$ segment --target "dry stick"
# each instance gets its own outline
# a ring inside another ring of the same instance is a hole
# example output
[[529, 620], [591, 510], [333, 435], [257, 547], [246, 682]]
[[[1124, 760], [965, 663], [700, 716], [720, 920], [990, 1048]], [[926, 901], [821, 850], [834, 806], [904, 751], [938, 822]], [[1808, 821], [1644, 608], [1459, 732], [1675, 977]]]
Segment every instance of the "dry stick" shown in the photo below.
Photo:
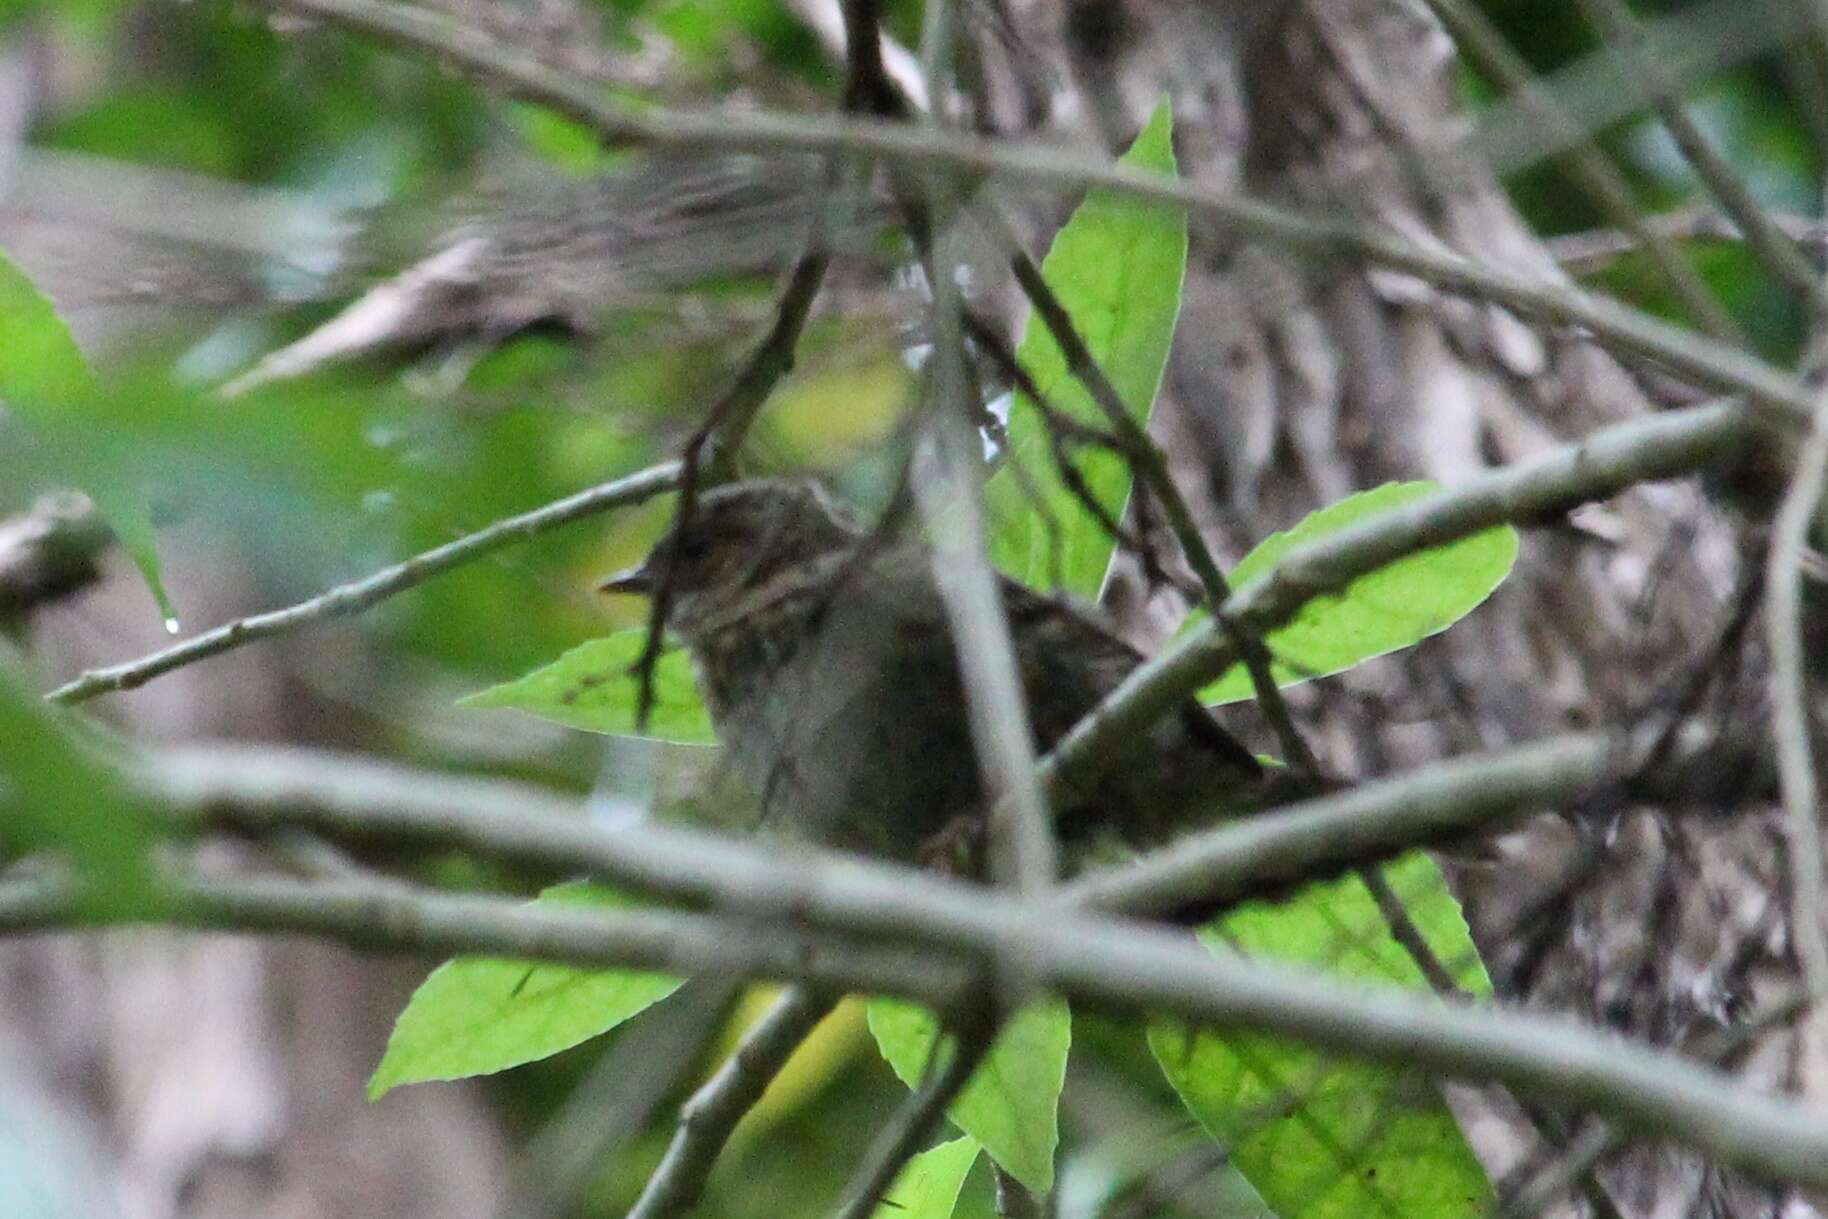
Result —
[[1689, 116], [1662, 66], [1647, 51], [1647, 31], [1621, 0], [1582, 0], [1585, 11], [1626, 60], [1634, 74], [1646, 85], [1663, 123], [1686, 160], [1737, 225], [1751, 251], [1773, 277], [1820, 310], [1824, 302], [1824, 287], [1813, 265], [1798, 246], [1751, 194], [1741, 179]]
[[801, 985], [788, 988], [769, 1011], [747, 1032], [731, 1057], [683, 1106], [674, 1138], [626, 1219], [662, 1219], [690, 1212], [698, 1203], [712, 1167], [741, 1118], [752, 1108], [798, 1047], [836, 1004], [832, 997]]
[[[1569, 274], [1588, 274], [1600, 270], [1637, 248], [1628, 235], [1614, 229], [1602, 228], [1542, 238], [1542, 243], [1549, 256]], [[1671, 240], [1742, 241], [1745, 234], [1730, 216], [1717, 209], [1694, 205], [1675, 211], [1648, 216], [1645, 223]], [[1828, 226], [1818, 221], [1766, 210], [1765, 218], [1799, 248], [1819, 255], [1828, 249]]]
[[[1261, 634], [1288, 620], [1315, 596], [1341, 589], [1358, 577], [1405, 556], [1499, 524], [1536, 522], [1645, 480], [1671, 477], [1732, 459], [1753, 430], [1744, 406], [1730, 402], [1659, 414], [1605, 429], [1532, 461], [1489, 472], [1456, 489], [1430, 496], [1302, 547], [1235, 595], [1229, 608], [1234, 619]], [[1082, 789], [1113, 745], [1153, 723], [1201, 685], [1216, 678], [1237, 659], [1235, 650], [1210, 621], [1198, 626], [1132, 672], [1107, 699], [1060, 740], [1043, 763], [1043, 778], [1057, 804]]]
[[1545, 90], [1488, 19], [1463, 0], [1426, 0], [1476, 66], [1518, 102], [1528, 114], [1566, 143], [1565, 150], [1557, 157], [1566, 172], [1601, 206], [1615, 224], [1631, 233], [1697, 321], [1716, 338], [1744, 344], [1737, 326], [1678, 251], [1641, 219], [1630, 187], [1608, 157]]
[[1828, 995], [1828, 942], [1825, 938], [1823, 860], [1801, 616], [1801, 558], [1810, 524], [1816, 519], [1828, 473], [1828, 393], [1824, 393], [1814, 426], [1802, 445], [1793, 477], [1773, 524], [1766, 571], [1767, 642], [1771, 657], [1770, 693], [1773, 741], [1776, 749], [1780, 789], [1787, 815], [1793, 910], [1791, 923], [1795, 950], [1808, 991], [1815, 996]]
[[1160, 450], [1133, 417], [1035, 263], [1018, 244], [1001, 217], [991, 217], [991, 224], [1007, 248], [1017, 282], [1065, 357], [1069, 371], [1082, 384], [1125, 445], [1127, 457], [1148, 490], [1165, 511], [1172, 532], [1202, 585], [1209, 611], [1245, 662], [1258, 702], [1272, 726], [1292, 768], [1307, 782], [1319, 781], [1319, 764], [1294, 724], [1271, 671], [1269, 653], [1259, 637], [1233, 620], [1227, 609], [1232, 590], [1202, 538], [1187, 503], [1172, 480]]
[[[880, 1134], [844, 1194], [834, 1219], [868, 1219], [909, 1158], [916, 1154], [951, 1102], [959, 1095], [989, 1050], [995, 1035], [995, 1021], [979, 1020], [959, 1032], [957, 1047], [941, 1069], [930, 1074], [915, 1093], [908, 1098]], [[933, 1052], [939, 1054], [942, 1049], [937, 1043]]]
[[1042, 417], [1054, 471], [1068, 491], [1106, 535], [1138, 556], [1146, 578], [1153, 584], [1171, 583], [1146, 533], [1127, 531], [1119, 518], [1098, 501], [1078, 467], [1070, 459], [1067, 447], [1068, 440], [1094, 444], [1123, 456], [1127, 452], [1121, 440], [1111, 433], [1093, 427], [1065, 413], [1053, 403], [1015, 353], [1001, 332], [987, 319], [968, 309], [964, 318], [968, 333], [1009, 381], [1032, 404]]
[[1468, 259], [1451, 251], [1420, 246], [1392, 233], [1206, 188], [1187, 181], [1093, 159], [1037, 143], [996, 140], [857, 117], [810, 118], [773, 112], [699, 112], [629, 104], [487, 36], [406, 4], [377, 5], [369, 0], [262, 0], [269, 5], [355, 30], [469, 70], [518, 98], [547, 106], [590, 128], [611, 143], [722, 149], [751, 153], [766, 150], [846, 152], [1078, 190], [1099, 187], [1184, 208], [1237, 238], [1272, 241], [1319, 258], [1355, 258], [1411, 274], [1443, 289], [1483, 297], [1548, 324], [1583, 327], [1609, 348], [1658, 362], [1714, 392], [1740, 393], [1794, 427], [1807, 421], [1814, 398], [1792, 375], [1732, 345], [1707, 338], [1577, 288]]
[[510, 1189], [497, 1219], [556, 1219], [576, 1212], [578, 1201], [615, 1151], [637, 1136], [713, 1036], [743, 988], [740, 977], [691, 980], [671, 997], [665, 1016], [637, 1023], [588, 1072], [557, 1113], [544, 1124], [512, 1171]]
[[[976, 972], [1015, 953], [1043, 986], [1073, 1000], [1297, 1038], [1325, 1050], [1462, 1077], [1488, 1078], [1569, 1107], [1589, 1107], [1676, 1140], [1760, 1177], [1828, 1187], [1828, 1121], [1796, 1102], [1760, 1095], [1722, 1074], [1562, 1019], [1491, 1008], [1461, 1008], [1395, 991], [1367, 990], [1288, 969], [1213, 956], [1178, 931], [1022, 902], [1004, 893], [895, 867], [806, 851], [791, 857], [703, 834], [646, 827], [593, 839], [623, 881], [663, 881], [671, 896], [710, 903], [722, 917], [653, 909], [543, 911], [502, 900], [367, 891], [363, 886], [196, 881], [155, 897], [137, 916], [188, 927], [321, 934], [364, 946], [561, 960], [581, 965], [739, 971], [898, 994], [946, 1008], [970, 992]], [[576, 805], [510, 784], [486, 784], [382, 767], [360, 767], [367, 777], [340, 794], [360, 820], [399, 804], [450, 813], [488, 792], [490, 816], [525, 833], [544, 811], [577, 824]], [[0, 892], [0, 926], [41, 931], [136, 917], [132, 908], [90, 901], [77, 885], [28, 885]], [[339, 779], [321, 758], [286, 789], [267, 792], [289, 816], [299, 814], [306, 785], [335, 786]], [[244, 765], [234, 779], [253, 788], [260, 776]]]
[[105, 692], [134, 689], [163, 674], [255, 641], [365, 610], [402, 591], [514, 543], [530, 540], [561, 526], [619, 507], [634, 504], [673, 489], [679, 476], [680, 464], [670, 460], [499, 522], [349, 583], [342, 584], [287, 608], [242, 618], [163, 650], [123, 664], [88, 671], [45, 696], [52, 702], [76, 704]]
[[[794, 265], [778, 304], [771, 327], [685, 446], [676, 482], [680, 491], [670, 556], [650, 602], [648, 628], [643, 650], [631, 669], [637, 680], [636, 727], [644, 731], [655, 700], [654, 676], [664, 644], [664, 629], [674, 592], [670, 573], [677, 565], [686, 537], [686, 527], [695, 512], [701, 469], [708, 457], [713, 474], [722, 476], [771, 391], [793, 368], [797, 344], [829, 267], [829, 256], [817, 245]], [[815, 234], [814, 243], [822, 243], [822, 234]]]

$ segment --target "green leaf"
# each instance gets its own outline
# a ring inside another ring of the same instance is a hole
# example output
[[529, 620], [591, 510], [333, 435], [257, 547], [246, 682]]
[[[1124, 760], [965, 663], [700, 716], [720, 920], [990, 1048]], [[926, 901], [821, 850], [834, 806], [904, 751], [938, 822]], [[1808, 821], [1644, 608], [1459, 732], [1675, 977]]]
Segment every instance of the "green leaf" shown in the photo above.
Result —
[[[589, 970], [513, 959], [461, 957], [442, 964], [418, 988], [397, 1020], [384, 1054], [368, 1084], [369, 1099], [377, 1099], [398, 1085], [420, 1081], [457, 1079], [495, 1072], [550, 1056], [607, 1031], [674, 992], [682, 979], [652, 972]], [[533, 904], [550, 907], [614, 907], [632, 904], [629, 898], [600, 886], [575, 881], [545, 890]]]
[[70, 332], [49, 302], [6, 256], [0, 252], [0, 402], [44, 439], [62, 474], [81, 486], [110, 524], [139, 569], [167, 623], [176, 623], [175, 611], [163, 584], [148, 505], [139, 488], [108, 476], [97, 461], [99, 440], [92, 430], [81, 427], [83, 413], [99, 392], [90, 370]]
[[[951, 1121], [982, 1143], [987, 1154], [1028, 1189], [1043, 1194], [1052, 1188], [1058, 1131], [1058, 1106], [1071, 1037], [1070, 1013], [1064, 1001], [1051, 998], [1025, 1008], [1008, 1022], [987, 1056], [948, 1110]], [[867, 1021], [883, 1055], [901, 1080], [913, 1088], [924, 1078], [940, 1030], [936, 1017], [925, 1008], [877, 997], [870, 1002]]]
[[96, 748], [85, 746], [73, 730], [77, 722], [46, 706], [4, 663], [0, 665], [0, 794], [0, 866], [19, 854], [51, 849], [69, 857], [85, 880], [88, 908], [99, 914], [115, 910], [142, 913], [154, 886], [148, 855], [158, 835], [155, 823], [131, 799], [116, 773], [105, 765]]
[[966, 1176], [977, 1159], [981, 1147], [975, 1139], [965, 1136], [932, 1147], [910, 1159], [874, 1213], [874, 1219], [951, 1219]]
[[[638, 684], [632, 670], [645, 645], [646, 629], [633, 628], [573, 648], [554, 662], [517, 679], [460, 699], [459, 706], [483, 708], [510, 708], [575, 728], [607, 734], [634, 735]], [[655, 672], [655, 702], [645, 736], [689, 744], [716, 743], [707, 710], [698, 694], [687, 655], [674, 649], [662, 654]]]
[[[1495, 1199], [1490, 1184], [1432, 1081], [1381, 1066], [1323, 1055], [1299, 1043], [1267, 1035], [1191, 1029], [1162, 1021], [1150, 1029], [1150, 1046], [1170, 1082], [1202, 1125], [1228, 1149], [1232, 1161], [1273, 1210], [1286, 1219], [1354, 1219], [1365, 1214], [1430, 1219], [1487, 1214]], [[1215, 954], [1237, 952], [1309, 964], [1368, 985], [1427, 988], [1421, 970], [1390, 933], [1374, 898], [1358, 877], [1308, 887], [1291, 902], [1245, 906], [1203, 929], [1200, 937]], [[1461, 989], [1487, 997], [1491, 988], [1458, 906], [1431, 859], [1418, 851], [1385, 868], [1385, 875], [1423, 937]]]
[[[1354, 580], [1342, 590], [1313, 598], [1288, 622], [1265, 636], [1279, 686], [1337, 673], [1369, 659], [1405, 648], [1450, 626], [1482, 603], [1510, 572], [1519, 551], [1518, 534], [1510, 526], [1500, 526], [1439, 547], [1413, 554]], [[1380, 514], [1429, 496], [1441, 489], [1432, 482], [1391, 483], [1353, 496], [1309, 515], [1291, 530], [1272, 534], [1246, 555], [1230, 575], [1231, 587], [1240, 589], [1269, 572], [1291, 550]], [[1208, 704], [1246, 700], [1254, 695], [1249, 676], [1239, 663], [1199, 693]], [[1189, 618], [1184, 630], [1207, 617], [1202, 610]]]
[[[1043, 264], [1043, 273], [1133, 417], [1146, 424], [1161, 380], [1179, 311], [1187, 248], [1186, 221], [1181, 210], [1102, 191], [1092, 191], [1057, 236]], [[1034, 403], [1019, 398], [1010, 411], [1006, 463], [988, 481], [985, 492], [996, 521], [991, 542], [992, 560], [1006, 573], [1036, 588], [1059, 587], [1088, 598], [1096, 597], [1105, 577], [1115, 542], [1068, 488], [1056, 470], [1043, 417]], [[1032, 316], [1017, 354], [1047, 401], [1064, 415], [1109, 431], [1103, 412], [1068, 370], [1066, 357], [1039, 319]], [[1131, 467], [1115, 453], [1089, 446], [1080, 448], [1074, 461], [1093, 497], [1111, 518], [1120, 520], [1130, 491]], [[1175, 175], [1171, 112], [1165, 99], [1121, 161], [1125, 166]], [[1040, 498], [1037, 507], [1011, 463], [1017, 463]]]

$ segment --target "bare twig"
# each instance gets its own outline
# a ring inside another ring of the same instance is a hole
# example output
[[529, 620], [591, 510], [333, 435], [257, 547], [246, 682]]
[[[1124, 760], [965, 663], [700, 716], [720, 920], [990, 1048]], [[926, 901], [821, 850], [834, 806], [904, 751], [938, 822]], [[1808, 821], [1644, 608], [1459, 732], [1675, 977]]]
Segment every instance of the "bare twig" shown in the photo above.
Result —
[[[1671, 412], [1609, 428], [1532, 461], [1493, 471], [1456, 488], [1389, 512], [1299, 549], [1233, 597], [1230, 613], [1261, 635], [1288, 619], [1304, 604], [1402, 556], [1505, 523], [1527, 524], [1547, 519], [1589, 500], [1603, 498], [1640, 481], [1678, 476], [1730, 459], [1749, 434], [1749, 420], [1742, 405], [1730, 402]], [[1042, 763], [1044, 781], [1057, 804], [1081, 790], [1111, 751], [1111, 745], [1154, 722], [1203, 684], [1216, 678], [1237, 659], [1235, 649], [1211, 622], [1201, 624], [1133, 672], [1110, 697], [1069, 732]]]
[[[1646, 30], [1622, 0], [1583, 0], [1583, 7], [1626, 60], [1632, 75], [1649, 89], [1658, 114], [1686, 160], [1742, 232], [1748, 247], [1773, 277], [1819, 309], [1823, 301], [1823, 286], [1815, 269], [1793, 239], [1772, 218], [1688, 114], [1662, 65], [1649, 53]], [[1656, 231], [1646, 225], [1643, 231], [1651, 235]]]
[[[1613, 229], [1597, 229], [1545, 237], [1542, 243], [1552, 259], [1570, 274], [1587, 274], [1600, 270], [1637, 248], [1628, 235]], [[1646, 217], [1646, 223], [1671, 240], [1742, 241], [1745, 235], [1725, 212], [1705, 207], [1689, 207]], [[1814, 220], [1766, 210], [1764, 214], [1769, 223], [1777, 227], [1796, 245], [1818, 256], [1828, 250], [1828, 226]]]
[[1814, 425], [1799, 451], [1794, 475], [1773, 524], [1765, 578], [1767, 642], [1771, 657], [1770, 695], [1773, 739], [1777, 754], [1779, 781], [1789, 828], [1788, 854], [1793, 906], [1791, 928], [1797, 957], [1809, 992], [1816, 996], [1828, 995], [1828, 929], [1824, 927], [1823, 847], [1812, 741], [1812, 727], [1802, 630], [1801, 557], [1811, 523], [1816, 520], [1828, 472], [1828, 394], [1824, 394]]
[[741, 1118], [749, 1111], [803, 1041], [834, 1006], [833, 998], [800, 985], [786, 989], [766, 1014], [745, 1035], [732, 1056], [682, 1107], [675, 1137], [626, 1219], [661, 1219], [690, 1212], [698, 1203], [711, 1168]]
[[398, 593], [500, 549], [616, 507], [637, 503], [674, 488], [679, 475], [679, 463], [668, 461], [507, 519], [354, 581], [337, 586], [291, 607], [243, 618], [131, 662], [89, 671], [45, 696], [54, 703], [78, 703], [105, 692], [134, 689], [163, 674], [249, 643], [366, 610]]
[[[680, 491], [669, 568], [676, 563], [687, 536], [685, 526], [694, 513], [703, 470], [708, 467], [714, 481], [723, 478], [767, 397], [793, 367], [798, 342], [829, 267], [829, 255], [821, 248], [822, 234], [814, 233], [815, 247], [800, 258], [790, 273], [769, 330], [685, 446], [675, 482]], [[663, 573], [650, 602], [648, 630], [644, 647], [633, 667], [637, 680], [636, 726], [644, 730], [654, 704], [654, 674], [663, 648], [664, 628], [673, 596], [673, 581]]]
[[1560, 159], [1567, 173], [1601, 206], [1615, 224], [1629, 232], [1649, 256], [1689, 312], [1711, 335], [1744, 344], [1738, 328], [1687, 261], [1653, 228], [1645, 224], [1622, 174], [1606, 155], [1541, 85], [1488, 19], [1465, 0], [1427, 0], [1430, 6], [1452, 33], [1461, 50], [1524, 108], [1528, 115], [1555, 134], [1566, 148]]
[[1232, 591], [1200, 533], [1191, 510], [1170, 476], [1164, 456], [1133, 416], [1079, 333], [1066, 309], [1046, 282], [1039, 267], [1020, 246], [1000, 216], [990, 216], [991, 226], [1008, 251], [1015, 279], [1065, 357], [1068, 369], [1086, 390], [1124, 444], [1126, 455], [1142, 484], [1162, 508], [1177, 542], [1200, 582], [1211, 617], [1244, 660], [1258, 702], [1296, 774], [1309, 783], [1320, 780], [1318, 762], [1293, 722], [1271, 671], [1271, 658], [1260, 637], [1232, 617], [1228, 608]]
[[[881, 1132], [846, 1190], [834, 1219], [867, 1219], [901, 1171], [963, 1088], [989, 1050], [995, 1035], [995, 1021], [979, 1020], [967, 1024], [958, 1032], [956, 1047], [938, 1070], [932, 1071]], [[941, 1054], [944, 1046], [936, 1043], [933, 1054]]]
[[529, 1145], [521, 1163], [516, 1165], [500, 1219], [555, 1219], [575, 1212], [579, 1200], [613, 1153], [643, 1131], [664, 1099], [691, 1066], [743, 989], [741, 978], [721, 976], [711, 979], [692, 979], [669, 999], [664, 1017], [637, 1023], [591, 1070]]

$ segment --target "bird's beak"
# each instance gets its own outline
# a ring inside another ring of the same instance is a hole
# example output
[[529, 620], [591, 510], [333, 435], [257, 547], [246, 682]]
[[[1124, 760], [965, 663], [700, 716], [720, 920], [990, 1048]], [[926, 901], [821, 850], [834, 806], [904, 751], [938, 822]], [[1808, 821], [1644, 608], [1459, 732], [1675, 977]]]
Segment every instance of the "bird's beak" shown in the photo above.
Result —
[[614, 573], [598, 585], [599, 592], [638, 595], [646, 595], [651, 593], [656, 585], [652, 573], [645, 564]]

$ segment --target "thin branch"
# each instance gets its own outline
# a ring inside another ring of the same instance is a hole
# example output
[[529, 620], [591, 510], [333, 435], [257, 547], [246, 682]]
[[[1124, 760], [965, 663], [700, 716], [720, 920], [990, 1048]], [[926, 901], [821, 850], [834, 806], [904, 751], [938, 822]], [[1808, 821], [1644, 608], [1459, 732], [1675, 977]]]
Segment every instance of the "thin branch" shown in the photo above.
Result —
[[[1629, 236], [1614, 229], [1597, 229], [1545, 237], [1542, 242], [1551, 259], [1571, 274], [1588, 274], [1599, 271], [1636, 248]], [[1693, 206], [1646, 217], [1646, 223], [1671, 240], [1745, 241], [1743, 232], [1724, 211], [1700, 206]], [[1814, 220], [1766, 209], [1764, 214], [1768, 222], [1780, 229], [1792, 243], [1819, 257], [1828, 250], [1828, 226]]]
[[1291, 767], [1305, 783], [1319, 781], [1319, 764], [1295, 725], [1271, 671], [1271, 658], [1260, 637], [1228, 613], [1232, 590], [1200, 534], [1188, 504], [1173, 481], [1162, 453], [1129, 411], [1120, 394], [1085, 343], [1064, 306], [1044, 278], [1039, 267], [1020, 246], [1000, 216], [990, 216], [991, 226], [1007, 249], [1015, 279], [1063, 354], [1070, 372], [1086, 390], [1126, 447], [1126, 456], [1144, 486], [1162, 508], [1177, 542], [1200, 582], [1211, 618], [1244, 660], [1258, 704], [1269, 721]]
[[1765, 577], [1767, 642], [1771, 658], [1770, 693], [1772, 735], [1777, 755], [1779, 783], [1787, 818], [1792, 908], [1791, 931], [1798, 961], [1809, 993], [1828, 997], [1828, 929], [1824, 925], [1823, 844], [1812, 738], [1812, 723], [1803, 640], [1801, 560], [1809, 528], [1817, 517], [1828, 473], [1828, 394], [1824, 394], [1815, 422], [1798, 455], [1795, 472], [1773, 524]]
[[[1626, 1144], [1626, 1133], [1601, 1120], [1591, 1120], [1561, 1152], [1558, 1158], [1512, 1191], [1500, 1190], [1501, 1205], [1497, 1209], [1498, 1219], [1534, 1219], [1549, 1212], [1555, 1200], [1591, 1173], [1608, 1154]], [[1753, 1046], [1758, 1036], [1807, 1012], [1811, 1000], [1806, 992], [1796, 992], [1771, 1002], [1766, 1010], [1730, 1028], [1718, 1030], [1720, 1035], [1705, 1043], [1691, 1047], [1696, 1059], [1725, 1068]]]
[[675, 481], [681, 493], [674, 517], [672, 553], [650, 600], [648, 628], [643, 650], [633, 666], [637, 687], [636, 725], [644, 731], [655, 700], [654, 675], [663, 649], [664, 629], [673, 597], [673, 582], [668, 573], [676, 566], [687, 537], [686, 525], [694, 514], [702, 473], [708, 470], [714, 482], [725, 477], [752, 423], [779, 381], [793, 369], [798, 342], [828, 270], [830, 258], [823, 248], [823, 233], [813, 233], [814, 247], [799, 259], [789, 275], [770, 328], [686, 444]]
[[[933, 1072], [905, 1102], [878, 1137], [846, 1190], [834, 1219], [868, 1219], [908, 1161], [918, 1151], [953, 1100], [961, 1092], [989, 1050], [995, 1035], [995, 1021], [979, 1020], [960, 1030], [955, 1050], [940, 1069]], [[934, 1054], [942, 1052], [936, 1044]]]
[[504, 547], [543, 535], [558, 527], [622, 506], [636, 503], [673, 489], [679, 476], [680, 464], [670, 460], [507, 519], [351, 582], [339, 585], [293, 606], [243, 618], [128, 663], [88, 671], [45, 696], [52, 702], [75, 704], [106, 692], [134, 689], [163, 674], [250, 643], [369, 609], [394, 595]]
[[1528, 116], [1554, 134], [1564, 147], [1558, 158], [1566, 172], [1598, 203], [1614, 224], [1628, 231], [1651, 259], [1692, 316], [1714, 337], [1743, 344], [1743, 336], [1710, 290], [1677, 250], [1641, 217], [1628, 183], [1609, 157], [1547, 91], [1489, 20], [1465, 0], [1426, 0], [1474, 64], [1512, 97]]
[[[1231, 615], [1261, 636], [1293, 616], [1305, 604], [1399, 558], [1502, 524], [1529, 524], [1551, 519], [1579, 504], [1607, 497], [1641, 481], [1681, 476], [1729, 460], [1751, 433], [1750, 420], [1742, 405], [1729, 402], [1669, 412], [1605, 429], [1529, 462], [1489, 472], [1461, 486], [1396, 509], [1294, 550], [1270, 571], [1236, 593], [1230, 604]], [[1099, 707], [1079, 722], [1042, 762], [1043, 780], [1055, 804], [1064, 805], [1093, 778], [1118, 743], [1149, 726], [1236, 661], [1236, 652], [1214, 624], [1206, 621], [1130, 674]]]
[[1391, 935], [1420, 970], [1429, 989], [1441, 996], [1451, 998], [1466, 998], [1465, 993], [1413, 920], [1404, 901], [1391, 885], [1380, 866], [1370, 866], [1357, 869], [1357, 874], [1372, 896]]
[[1740, 393], [1799, 426], [1809, 417], [1813, 397], [1792, 375], [1729, 344], [1711, 340], [1577, 288], [1478, 262], [1448, 250], [1423, 247], [1386, 231], [1212, 190], [1188, 181], [1088, 158], [1041, 144], [1007, 141], [857, 117], [805, 117], [765, 111], [701, 112], [629, 104], [450, 20], [403, 4], [376, 5], [366, 0], [261, 0], [271, 6], [340, 25], [470, 70], [513, 96], [547, 106], [592, 129], [611, 143], [730, 149], [750, 153], [771, 150], [846, 152], [1072, 189], [1103, 188], [1182, 207], [1238, 238], [1276, 242], [1314, 257], [1360, 259], [1416, 276], [1443, 289], [1488, 299], [1550, 325], [1581, 326], [1610, 348], [1653, 360], [1715, 392]]
[[674, 1138], [626, 1219], [657, 1219], [684, 1214], [696, 1207], [712, 1167], [741, 1118], [752, 1108], [792, 1055], [835, 1004], [832, 997], [801, 985], [785, 990], [771, 1009], [748, 1031], [728, 1061], [684, 1104]]
[[[910, 870], [802, 849], [787, 857], [752, 844], [656, 825], [603, 833], [580, 818], [576, 804], [526, 787], [278, 751], [237, 750], [227, 767], [159, 767], [154, 788], [181, 805], [243, 809], [254, 822], [370, 836], [430, 829], [447, 845], [480, 844], [508, 857], [560, 842], [604, 879], [674, 900], [706, 904], [722, 917], [643, 909], [574, 911], [515, 909], [488, 899], [367, 893], [354, 886], [241, 888], [235, 895], [186, 893], [175, 905], [155, 903], [148, 916], [179, 925], [329, 934], [358, 944], [684, 970], [732, 970], [912, 997], [951, 1011], [982, 969], [1017, 963], [1041, 987], [1081, 1001], [1294, 1037], [1326, 1050], [1468, 1078], [1490, 1078], [1558, 1105], [1590, 1108], [1685, 1142], [1726, 1163], [1777, 1179], [1828, 1186], [1828, 1120], [1797, 1104], [1753, 1093], [1721, 1074], [1561, 1019], [1505, 1010], [1455, 1007], [1401, 992], [1368, 991], [1278, 966], [1214, 956], [1172, 929], [1084, 913]], [[33, 891], [0, 903], [0, 927], [46, 930], [83, 918], [82, 893]]]
[[969, 993], [978, 972], [963, 956], [925, 946], [871, 945], [817, 931], [797, 932], [783, 925], [664, 909], [575, 910], [535, 907], [506, 898], [443, 894], [386, 881], [352, 878], [331, 882], [182, 878], [165, 881], [148, 893], [96, 895], [71, 879], [0, 882], [0, 934], [40, 933], [138, 923], [205, 931], [312, 935], [364, 950], [437, 958], [458, 955], [487, 955], [605, 969], [639, 968], [680, 974], [743, 975], [802, 980], [821, 987], [905, 995], [933, 1005], [957, 1004]]
[[1772, 218], [1688, 114], [1662, 65], [1648, 51], [1647, 31], [1622, 0], [1583, 0], [1583, 7], [1626, 61], [1632, 75], [1647, 87], [1659, 116], [1688, 163], [1737, 225], [1752, 253], [1773, 277], [1819, 309], [1824, 302], [1824, 289], [1817, 272], [1794, 240]]
[[1388, 858], [1414, 847], [1444, 845], [1470, 834], [1489, 832], [1539, 809], [1560, 805], [1620, 772], [1624, 761], [1617, 741], [1602, 733], [1556, 736], [1545, 741], [1453, 759], [1194, 833], [1131, 864], [1095, 872], [1062, 886], [1059, 897], [1074, 905], [1145, 915], [1166, 913], [1199, 905], [1222, 907], [1302, 881]]
[[653, 1115], [714, 1036], [744, 987], [740, 976], [692, 979], [669, 999], [664, 1016], [637, 1022], [594, 1066], [534, 1138], [513, 1170], [498, 1219], [559, 1219], [577, 1212], [579, 1201], [613, 1156], [646, 1129]]

